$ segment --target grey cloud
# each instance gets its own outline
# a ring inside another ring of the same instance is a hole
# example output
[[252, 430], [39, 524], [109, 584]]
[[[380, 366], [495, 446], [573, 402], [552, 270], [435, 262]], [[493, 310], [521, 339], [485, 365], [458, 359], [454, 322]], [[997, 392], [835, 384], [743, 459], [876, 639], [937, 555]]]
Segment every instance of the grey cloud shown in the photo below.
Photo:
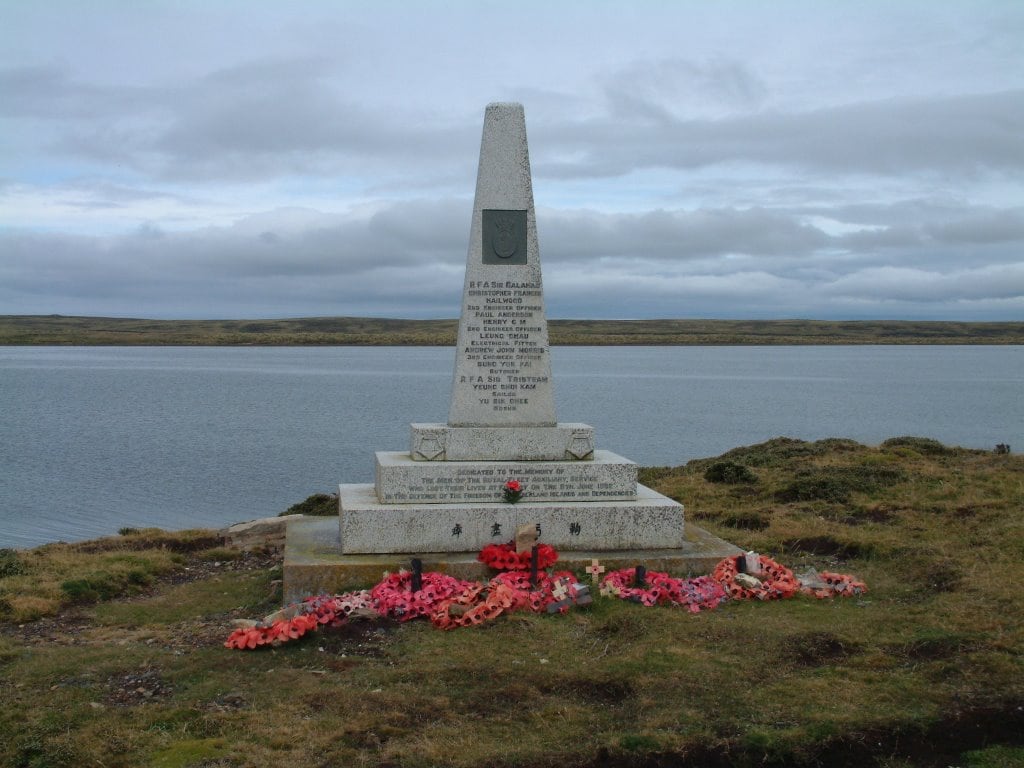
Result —
[[933, 239], [948, 243], [977, 244], [1012, 242], [1024, 243], [1024, 207], [1004, 210], [987, 209], [973, 212], [968, 216], [960, 216], [946, 222], [929, 224], [926, 231]]
[[731, 59], [721, 58], [698, 62], [677, 58], [634, 62], [608, 77], [603, 89], [611, 118], [628, 122], [649, 120], [668, 124], [680, 117], [692, 115], [694, 111], [747, 111], [758, 107], [769, 93], [766, 84], [741, 62]]
[[640, 257], [658, 259], [693, 258], [712, 255], [733, 254], [801, 256], [827, 245], [830, 238], [815, 227], [802, 223], [794, 216], [762, 209], [700, 209], [693, 211], [654, 211], [642, 214], [614, 214], [549, 212], [543, 223], [544, 251], [562, 259], [596, 259], [604, 257]]
[[[551, 94], [542, 94], [543, 109], [530, 119], [535, 175], [557, 178], [615, 177], [646, 168], [697, 169], [721, 163], [767, 164], [822, 174], [974, 173], [987, 168], [1014, 174], [1024, 171], [1024, 90], [906, 100], [890, 99], [788, 113], [760, 109], [767, 87], [741, 64], [729, 61], [654, 60], [637, 63], [610, 75], [604, 85], [604, 111], [599, 101], [586, 108], [555, 110]], [[0, 82], [11, 94], [4, 111], [8, 118], [60, 120], [58, 150], [102, 162], [116, 162], [167, 179], [258, 179], [300, 174], [317, 176], [360, 173], [372, 176], [436, 174], [474, 154], [479, 133], [474, 120], [461, 113], [449, 115], [374, 109], [345, 94], [338, 84], [345, 65], [321, 58], [257, 60], [173, 86], [103, 86], [74, 80], [54, 66], [5, 71]], [[721, 113], [696, 117], [690, 103]], [[718, 93], [718, 106], [707, 96]]]
[[123, 115], [129, 104], [148, 101], [148, 89], [127, 86], [109, 87], [74, 80], [66, 68], [54, 65], [34, 65], [0, 70], [0, 91], [5, 99], [0, 116], [8, 118], [35, 118], [49, 120], [91, 120]]
[[875, 300], [894, 300], [924, 302], [950, 302], [985, 299], [1024, 299], [1024, 262], [1005, 265], [989, 265], [974, 269], [963, 269], [942, 273], [921, 269], [883, 267], [861, 270], [838, 279], [823, 288], [825, 294], [846, 297], [868, 297]]
[[[755, 316], [773, 305], [775, 316], [834, 316], [843, 309], [900, 307], [908, 312], [977, 302], [979, 316], [986, 302], [1016, 302], [1024, 290], [1024, 277], [1016, 238], [1021, 225], [1021, 209], [966, 208], [946, 223], [945, 244], [927, 230], [939, 226], [939, 218], [836, 237], [803, 222], [808, 210], [708, 209], [621, 214], [541, 209], [538, 221], [552, 316], [590, 315], [599, 316]], [[231, 226], [177, 231], [149, 222], [122, 236], [91, 237], [10, 230], [0, 235], [0, 299], [10, 307], [38, 301], [36, 312], [62, 311], [91, 297], [110, 306], [136, 307], [121, 314], [161, 313], [165, 316], [209, 316], [212, 305], [221, 316], [228, 312], [293, 314], [362, 312], [416, 317], [455, 316], [471, 208], [468, 199], [397, 201], [362, 214], [330, 214], [304, 209], [279, 209], [245, 217]], [[963, 247], [973, 236], [972, 248], [984, 257], [976, 265], [966, 262]], [[934, 211], [921, 201], [905, 201], [906, 210]], [[850, 215], [869, 220], [868, 212], [858, 207]], [[1001, 238], [987, 236], [992, 221]]]
[[464, 122], [454, 126], [414, 113], [369, 111], [343, 95], [335, 84], [336, 66], [324, 59], [276, 59], [254, 61], [173, 86], [104, 86], [73, 80], [66, 71], [52, 66], [12, 69], [0, 73], [0, 89], [5, 95], [4, 116], [9, 119], [52, 121], [57, 134], [50, 146], [58, 152], [99, 162], [116, 163], [165, 179], [256, 179], [295, 174], [336, 175], [374, 166], [379, 176], [382, 167], [397, 161], [429, 158], [435, 165], [462, 156], [461, 146], [475, 134]]
[[[632, 123], [608, 117], [539, 126], [540, 135], [548, 137], [556, 151], [539, 155], [536, 165], [538, 171], [558, 178], [620, 176], [639, 168], [695, 169], [719, 163], [749, 162], [788, 166], [818, 173], [832, 172], [890, 174], [913, 172], [945, 172], [972, 173], [984, 169], [1018, 173], [1024, 170], [1024, 89], [998, 93], [901, 101], [895, 99], [841, 106], [800, 113], [758, 112], [716, 119], [653, 119]], [[578, 160], [565, 161], [562, 146], [575, 142]]]
[[4, 233], [0, 268], [7, 272], [11, 284], [36, 293], [55, 281], [116, 285], [128, 277], [157, 286], [172, 275], [189, 280], [263, 278], [289, 276], [311, 280], [352, 277], [383, 269], [448, 265], [457, 269], [464, 263], [468, 214], [465, 201], [404, 201], [372, 216], [326, 215], [312, 212], [278, 211], [246, 218], [233, 226], [169, 232], [149, 222], [122, 236], [94, 237], [15, 231]]
[[876, 227], [837, 237], [837, 243], [851, 249], [928, 247], [932, 249], [944, 247], [987, 246], [1006, 244], [1024, 245], [1024, 208], [997, 209], [989, 206], [949, 205], [931, 205], [921, 201], [907, 201], [886, 207], [874, 207], [869, 212], [860, 207], [835, 211], [826, 214], [840, 221], [854, 221]]
[[39, 190], [53, 195], [55, 200], [63, 205], [89, 210], [96, 209], [108, 209], [129, 208], [139, 202], [165, 201], [179, 203], [194, 203], [195, 197], [144, 187], [134, 187], [121, 184], [116, 184], [103, 180], [91, 180], [81, 179]]
[[114, 314], [150, 317], [209, 317], [213, 306], [215, 315], [251, 317], [305, 314], [384, 314], [394, 316], [451, 316], [461, 287], [460, 267], [380, 249], [375, 253], [354, 255], [336, 239], [310, 237], [282, 238], [281, 247], [260, 253], [260, 240], [227, 232], [155, 233], [146, 228], [116, 239], [15, 232], [0, 233], [0, 303], [8, 312]]

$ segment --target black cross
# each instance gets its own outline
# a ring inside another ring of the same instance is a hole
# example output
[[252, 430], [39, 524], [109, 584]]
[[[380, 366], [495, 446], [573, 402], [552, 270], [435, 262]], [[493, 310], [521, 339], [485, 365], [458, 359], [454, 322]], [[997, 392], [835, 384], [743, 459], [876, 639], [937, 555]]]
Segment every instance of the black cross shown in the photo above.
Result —
[[422, 561], [416, 557], [411, 560], [412, 571], [411, 586], [411, 591], [415, 593], [422, 589]]

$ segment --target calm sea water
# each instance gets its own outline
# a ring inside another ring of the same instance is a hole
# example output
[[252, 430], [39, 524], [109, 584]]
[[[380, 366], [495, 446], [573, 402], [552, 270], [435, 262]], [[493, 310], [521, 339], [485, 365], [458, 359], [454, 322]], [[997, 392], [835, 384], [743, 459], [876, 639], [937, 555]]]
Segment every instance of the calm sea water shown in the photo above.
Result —
[[[0, 347], [0, 546], [23, 547], [60, 539], [69, 541], [113, 533], [121, 526], [205, 527], [276, 514], [313, 492], [330, 492], [340, 482], [372, 482], [374, 450], [408, 450], [410, 421], [446, 421], [454, 359], [453, 348], [188, 348]], [[558, 419], [594, 425], [598, 445], [645, 465], [674, 465], [782, 435], [806, 439], [849, 437], [869, 444], [905, 434], [933, 437], [946, 443], [989, 449], [1002, 442], [1024, 451], [1024, 347], [556, 347], [552, 352]]]

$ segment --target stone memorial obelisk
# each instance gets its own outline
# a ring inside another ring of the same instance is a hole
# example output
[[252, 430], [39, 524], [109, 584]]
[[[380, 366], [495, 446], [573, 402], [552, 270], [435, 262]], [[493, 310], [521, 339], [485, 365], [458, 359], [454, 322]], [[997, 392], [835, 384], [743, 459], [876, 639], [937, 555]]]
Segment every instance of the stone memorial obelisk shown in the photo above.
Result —
[[555, 411], [537, 231], [523, 107], [517, 104], [492, 104], [486, 109], [470, 235], [449, 422], [450, 427], [555, 427]]
[[447, 425], [413, 424], [412, 456], [418, 460], [552, 460], [592, 458], [594, 429], [584, 424], [556, 424], [545, 306], [524, 112], [520, 104], [491, 104], [486, 108], [470, 234], [450, 410]]
[[[638, 565], [706, 572], [719, 558], [740, 550], [691, 526], [684, 531], [683, 505], [637, 483], [637, 464], [608, 451], [595, 449], [592, 426], [556, 421], [548, 334], [524, 112], [522, 105], [499, 103], [486, 107], [468, 252], [448, 423], [413, 423], [408, 452], [377, 452], [375, 483], [339, 485], [339, 518], [334, 527], [320, 518], [289, 523], [284, 567], [286, 600], [379, 576], [382, 567], [397, 568], [415, 554], [425, 567], [470, 576], [484, 575], [475, 555], [486, 544], [508, 542], [522, 525], [535, 525], [540, 540], [559, 549], [564, 567], [587, 564], [597, 553], [612, 566]], [[507, 503], [502, 490], [512, 479], [521, 485], [522, 495], [516, 503]]]

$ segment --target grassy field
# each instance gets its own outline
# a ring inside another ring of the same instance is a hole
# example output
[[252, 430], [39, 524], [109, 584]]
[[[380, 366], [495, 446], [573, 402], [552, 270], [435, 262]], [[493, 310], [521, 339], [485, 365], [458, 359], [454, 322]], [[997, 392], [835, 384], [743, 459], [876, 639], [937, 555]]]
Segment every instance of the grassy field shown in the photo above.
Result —
[[511, 614], [477, 628], [442, 632], [425, 622], [359, 621], [275, 648], [244, 652], [222, 648], [233, 618], [260, 617], [277, 607], [280, 594], [275, 556], [226, 551], [209, 532], [126, 531], [121, 537], [0, 553], [0, 764], [7, 766], [558, 766], [958, 766], [978, 768], [1024, 764], [1024, 457], [952, 448], [921, 438], [897, 438], [875, 448], [840, 439], [811, 443], [781, 438], [680, 467], [645, 469], [643, 481], [686, 503], [688, 519], [742, 546], [756, 549], [798, 570], [807, 566], [856, 574], [871, 590], [859, 597], [821, 601], [804, 597], [765, 603], [734, 602], [695, 615], [670, 607], [647, 608], [606, 597], [564, 616]]
[[[51, 316], [0, 316], [0, 345], [454, 345], [458, 328], [456, 320], [410, 320], [342, 317], [265, 320], [160, 320]], [[1024, 323], [968, 323], [964, 322], [780, 320], [756, 321], [708, 320], [553, 320], [549, 322], [550, 341], [557, 345], [738, 345], [761, 344], [1024, 344]]]

